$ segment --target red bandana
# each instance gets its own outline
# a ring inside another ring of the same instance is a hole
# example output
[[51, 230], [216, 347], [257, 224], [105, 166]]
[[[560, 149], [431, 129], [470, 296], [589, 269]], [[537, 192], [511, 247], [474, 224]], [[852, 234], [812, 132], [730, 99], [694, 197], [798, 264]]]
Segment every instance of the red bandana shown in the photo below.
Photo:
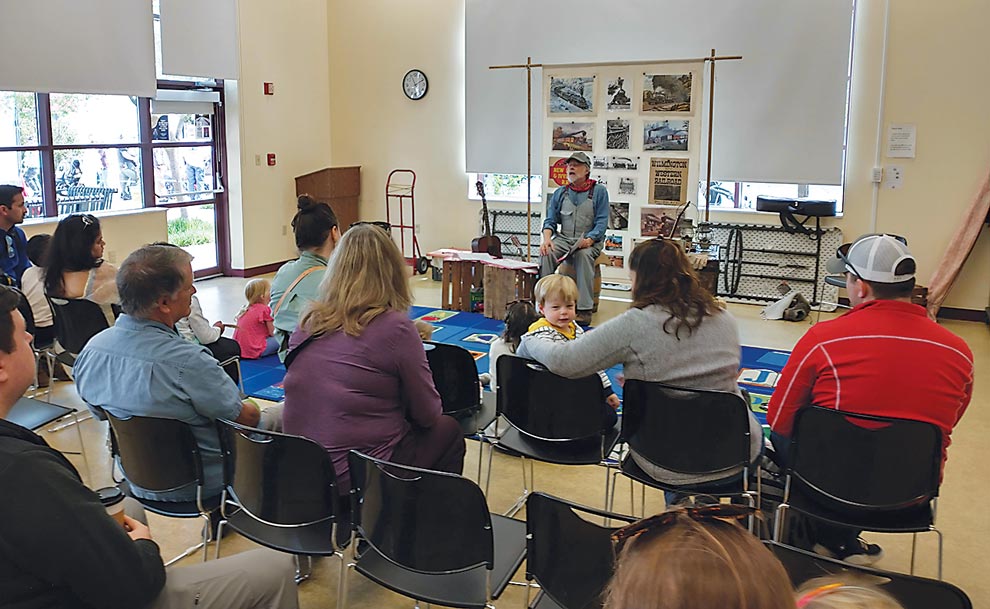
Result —
[[568, 188], [569, 188], [575, 192], [585, 192], [594, 187], [596, 183], [595, 180], [588, 179], [583, 187], [578, 188], [572, 184], [568, 184]]

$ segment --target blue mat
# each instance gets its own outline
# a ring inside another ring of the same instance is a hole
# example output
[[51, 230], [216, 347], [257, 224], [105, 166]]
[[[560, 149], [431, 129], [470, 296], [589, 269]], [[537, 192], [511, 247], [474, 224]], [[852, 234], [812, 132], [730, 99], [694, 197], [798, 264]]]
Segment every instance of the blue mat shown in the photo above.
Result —
[[[488, 353], [490, 340], [501, 334], [504, 325], [502, 321], [486, 318], [482, 314], [446, 311], [428, 307], [413, 306], [410, 310], [411, 319], [422, 319], [435, 326], [433, 341], [459, 346], [474, 354], [479, 374], [489, 370]], [[751, 397], [751, 408], [762, 425], [766, 423], [766, 409], [782, 369], [791, 352], [743, 346], [741, 356], [741, 366], [737, 381], [740, 387], [747, 390]], [[242, 360], [241, 367], [245, 393], [250, 396], [276, 402], [284, 400], [284, 390], [282, 383], [286, 370], [275, 354], [258, 360]], [[618, 396], [622, 399], [622, 390], [617, 381], [617, 376], [622, 370], [622, 366], [614, 366], [606, 371]], [[476, 339], [488, 339], [489, 343], [480, 342]]]

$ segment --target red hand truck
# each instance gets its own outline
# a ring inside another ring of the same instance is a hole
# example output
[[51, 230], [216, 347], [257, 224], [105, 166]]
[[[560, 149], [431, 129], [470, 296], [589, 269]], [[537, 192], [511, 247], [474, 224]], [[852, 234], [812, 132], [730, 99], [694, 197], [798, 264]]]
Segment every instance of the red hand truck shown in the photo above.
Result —
[[[423, 256], [421, 251], [416, 233], [414, 188], [415, 190], [416, 176], [414, 171], [406, 169], [397, 169], [390, 172], [387, 179], [385, 192], [386, 198], [386, 217], [393, 230], [393, 240], [397, 229], [400, 249], [408, 264], [412, 265], [416, 273], [425, 274], [430, 266], [430, 259]], [[393, 211], [393, 205], [396, 209], [397, 223], [392, 221]], [[405, 223], [407, 217], [409, 224]]]

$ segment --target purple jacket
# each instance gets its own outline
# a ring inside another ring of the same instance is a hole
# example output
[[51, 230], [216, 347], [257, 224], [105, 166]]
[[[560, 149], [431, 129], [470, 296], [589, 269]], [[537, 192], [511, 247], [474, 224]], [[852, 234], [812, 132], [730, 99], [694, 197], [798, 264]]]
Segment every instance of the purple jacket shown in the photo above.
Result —
[[[285, 432], [310, 438], [325, 447], [331, 456], [342, 494], [350, 489], [347, 455], [352, 448], [377, 458], [390, 459], [394, 448], [413, 426], [429, 428], [442, 416], [440, 397], [435, 388], [421, 339], [407, 315], [397, 311], [388, 311], [375, 318], [357, 338], [338, 332], [317, 338], [299, 352], [284, 379], [285, 399], [283, 426]], [[298, 329], [290, 338], [290, 350], [309, 336]]]

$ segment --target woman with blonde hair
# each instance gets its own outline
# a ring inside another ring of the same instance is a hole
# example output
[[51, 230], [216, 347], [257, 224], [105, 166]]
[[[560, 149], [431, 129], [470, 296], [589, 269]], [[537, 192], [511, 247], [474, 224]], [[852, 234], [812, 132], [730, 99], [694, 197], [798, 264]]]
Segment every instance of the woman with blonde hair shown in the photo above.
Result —
[[286, 360], [284, 432], [306, 436], [320, 443], [330, 452], [342, 494], [350, 489], [347, 454], [352, 449], [397, 463], [456, 473], [462, 472], [465, 447], [460, 427], [455, 420], [442, 414], [441, 404], [418, 332], [408, 316], [411, 299], [405, 261], [388, 233], [371, 224], [357, 224], [347, 231], [335, 248], [315, 300], [302, 315], [299, 328], [290, 338]]
[[[578, 378], [622, 363], [624, 378], [652, 382], [660, 382], [678, 387], [740, 393], [736, 380], [740, 363], [741, 349], [736, 323], [733, 317], [702, 285], [678, 242], [659, 238], [637, 244], [630, 257], [633, 302], [631, 308], [575, 341], [556, 343], [523, 338], [525, 352], [545, 365], [554, 373], [571, 378]], [[660, 468], [632, 452], [635, 463], [654, 479], [670, 484], [682, 485], [725, 481], [730, 484], [741, 473], [741, 467], [703, 476], [689, 475]], [[761, 424], [750, 414], [750, 457], [754, 460], [760, 456], [763, 444]]]
[[616, 570], [606, 592], [605, 609], [795, 609], [794, 597], [788, 576], [779, 560], [736, 521], [750, 517], [753, 508], [729, 504], [716, 504], [705, 506], [676, 508], [629, 525], [613, 533], [617, 556]]

